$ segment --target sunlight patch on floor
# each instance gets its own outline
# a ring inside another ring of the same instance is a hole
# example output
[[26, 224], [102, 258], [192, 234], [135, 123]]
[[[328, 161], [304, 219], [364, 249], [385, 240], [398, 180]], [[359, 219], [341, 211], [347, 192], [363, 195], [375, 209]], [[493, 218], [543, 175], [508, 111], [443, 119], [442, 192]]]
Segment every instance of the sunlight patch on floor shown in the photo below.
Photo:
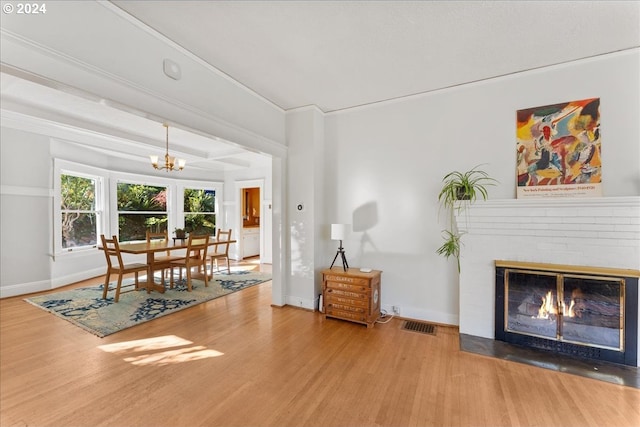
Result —
[[[137, 366], [147, 366], [151, 365], [160, 366], [222, 356], [225, 354], [203, 346], [191, 346], [193, 342], [174, 335], [169, 335], [145, 339], [121, 342], [97, 346], [103, 351], [115, 354], [122, 354], [126, 356], [122, 360]], [[178, 349], [168, 350], [168, 348], [183, 347]], [[144, 352], [146, 354], [131, 354]]]
[[147, 366], [152, 365], [157, 366], [161, 366], [198, 360], [222, 356], [223, 353], [201, 346], [195, 346], [193, 347], [185, 348], [157, 353], [140, 355], [131, 357], [124, 358], [125, 361], [137, 366]]
[[[257, 270], [260, 266], [252, 265], [243, 265], [241, 266], [235, 266], [231, 267], [231, 272], [248, 271], [253, 271]], [[226, 271], [224, 268], [221, 272], [223, 275]]]

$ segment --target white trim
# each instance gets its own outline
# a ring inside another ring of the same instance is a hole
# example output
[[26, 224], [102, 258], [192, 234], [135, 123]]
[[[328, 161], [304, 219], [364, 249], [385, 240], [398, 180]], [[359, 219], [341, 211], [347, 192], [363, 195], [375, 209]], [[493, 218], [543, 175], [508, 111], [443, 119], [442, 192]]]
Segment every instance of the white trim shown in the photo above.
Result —
[[7, 285], [0, 287], [0, 298], [5, 298], [24, 295], [38, 292], [50, 290], [52, 289], [51, 282], [47, 280], [11, 285]]
[[579, 197], [573, 198], [569, 197], [565, 198], [557, 198], [553, 197], [549, 198], [511, 199], [502, 199], [479, 201], [472, 205], [473, 210], [483, 209], [504, 208], [549, 207], [553, 208], [558, 207], [578, 207], [582, 206], [611, 208], [616, 207], [636, 207], [640, 206], [640, 196], [626, 196], [624, 197], [603, 197], [585, 198]]
[[[135, 83], [91, 65], [44, 45], [34, 42], [8, 30], [0, 27], [0, 35], [55, 60], [60, 60], [91, 74], [107, 79], [112, 82], [171, 105], [171, 106], [199, 117], [214, 124], [229, 133], [241, 135], [253, 141], [266, 144], [268, 150], [260, 149], [263, 153], [284, 157], [287, 150], [286, 146], [262, 135], [254, 132], [178, 100], [147, 89]], [[38, 78], [38, 82], [61, 91], [82, 96], [89, 99], [99, 99], [96, 95], [87, 92], [50, 79]], [[109, 101], [111, 106], [126, 112], [153, 120], [162, 123], [167, 118], [157, 116], [149, 112], [144, 112], [130, 106], [113, 101]], [[9, 72], [13, 71], [22, 78], [29, 77], [10, 66], [3, 64], [3, 72]], [[173, 122], [174, 126], [178, 125], [181, 129], [202, 135], [203, 133], [181, 123]], [[228, 137], [223, 139], [233, 143]], [[278, 112], [285, 112], [278, 107]], [[245, 145], [236, 143], [246, 149]], [[212, 136], [209, 132], [203, 135]]]
[[45, 188], [20, 186], [0, 185], [0, 194], [5, 195], [23, 196], [32, 197], [41, 197], [54, 198], [54, 191], [50, 189]]
[[298, 297], [286, 296], [285, 300], [285, 304], [290, 306], [295, 307], [306, 309], [313, 311], [315, 311], [317, 306], [317, 298], [311, 299], [302, 298]]
[[105, 233], [108, 228], [108, 224], [104, 222], [108, 216], [108, 199], [105, 194], [108, 177], [108, 173], [101, 169], [72, 162], [57, 158], [53, 158], [53, 201], [52, 210], [53, 222], [52, 226], [53, 232], [53, 259], [60, 257], [66, 257], [70, 255], [77, 256], [84, 254], [96, 246], [93, 245], [80, 247], [75, 249], [71, 248], [64, 249], [62, 246], [62, 222], [60, 189], [60, 178], [62, 174], [87, 178], [95, 180], [95, 194], [96, 232], [96, 245], [98, 244], [100, 234]]
[[51, 288], [54, 289], [70, 284], [104, 275], [106, 272], [106, 262], [104, 266], [79, 272], [61, 277], [57, 277], [51, 281]]
[[413, 93], [388, 99], [365, 103], [360, 105], [350, 106], [324, 112], [326, 116], [331, 116], [344, 113], [348, 113], [405, 102], [409, 100], [422, 98], [437, 94], [450, 92], [465, 88], [473, 87], [506, 79], [519, 78], [523, 75], [534, 74], [551, 70], [564, 68], [578, 64], [601, 60], [604, 56], [618, 56], [633, 53], [640, 50], [637, 46], [626, 49], [594, 55], [589, 57], [564, 62], [520, 71], [486, 78], [474, 81], [456, 84], [446, 87], [436, 88], [417, 93]]
[[[176, 187], [176, 216], [177, 222], [176, 227], [181, 228], [185, 228], [184, 219], [185, 215], [184, 208], [184, 204], [182, 200], [178, 200], [178, 195], [182, 195], [182, 199], [184, 198], [184, 189], [215, 190], [215, 209], [216, 229], [224, 228], [224, 211], [225, 209], [220, 201], [224, 199], [224, 182], [208, 182], [187, 180], [189, 181], [179, 181]], [[171, 234], [170, 229], [169, 232]]]
[[289, 114], [309, 111], [316, 112], [324, 116], [328, 113], [323, 112], [317, 105], [313, 104], [309, 104], [311, 105], [307, 105], [286, 110], [285, 112], [287, 115]]
[[44, 280], [32, 282], [9, 285], [7, 285], [0, 287], [0, 298], [5, 298], [19, 296], [23, 296], [28, 297], [29, 294], [56, 289], [70, 284], [100, 276], [105, 274], [105, 267], [101, 267], [57, 278], [53, 280]]

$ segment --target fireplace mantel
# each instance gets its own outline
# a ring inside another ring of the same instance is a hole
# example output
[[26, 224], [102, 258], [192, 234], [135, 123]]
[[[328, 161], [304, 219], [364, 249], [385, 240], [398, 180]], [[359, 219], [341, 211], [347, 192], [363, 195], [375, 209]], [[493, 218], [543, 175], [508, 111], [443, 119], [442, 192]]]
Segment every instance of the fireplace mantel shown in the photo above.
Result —
[[495, 260], [511, 260], [515, 262], [568, 265], [640, 271], [640, 197], [629, 197], [521, 199], [479, 201], [456, 214], [457, 227], [463, 232], [460, 265], [460, 333], [487, 338], [494, 338]]
[[605, 275], [625, 277], [640, 277], [640, 270], [612, 268], [588, 266], [582, 266], [555, 264], [543, 263], [519, 262], [517, 261], [497, 260], [495, 262], [496, 267], [531, 270], [555, 272], [574, 273], [586, 274]]

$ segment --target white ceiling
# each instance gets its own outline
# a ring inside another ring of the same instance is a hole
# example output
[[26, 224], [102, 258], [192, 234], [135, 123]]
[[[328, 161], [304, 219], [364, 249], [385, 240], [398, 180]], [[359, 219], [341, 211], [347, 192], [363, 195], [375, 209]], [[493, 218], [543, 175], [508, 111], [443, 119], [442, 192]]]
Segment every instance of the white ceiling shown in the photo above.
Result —
[[111, 1], [120, 8], [285, 110], [313, 104], [326, 112], [397, 98], [635, 47], [640, 46], [640, 2], [633, 1], [166, 1]]
[[[96, 152], [118, 158], [148, 163], [150, 154], [158, 155], [161, 160], [164, 154], [167, 136], [165, 128], [156, 120], [147, 118], [142, 112], [129, 112], [127, 107], [68, 88], [62, 88], [56, 83], [53, 88], [47, 81], [35, 79], [32, 77], [22, 78], [21, 73], [10, 70], [13, 74], [5, 72], [0, 73], [0, 92], [2, 99], [3, 122], [13, 116], [20, 120], [20, 115], [35, 117], [49, 124], [55, 124], [54, 129], [63, 131], [52, 135], [81, 145]], [[264, 166], [270, 162], [264, 155], [252, 152], [228, 141], [187, 131], [169, 124], [170, 155], [185, 159], [189, 168], [194, 168], [204, 171], [229, 171]]]
[[[412, 1], [113, 1], [112, 3], [284, 110], [313, 104], [327, 112], [403, 97], [640, 46], [640, 1]], [[109, 149], [112, 155], [148, 163], [148, 154], [163, 154], [165, 129], [154, 121], [103, 100], [27, 80], [5, 68], [1, 76], [2, 111], [37, 111], [42, 118], [110, 136]], [[230, 142], [170, 127], [171, 152], [187, 159], [187, 166], [205, 170], [229, 171], [265, 164], [268, 160], [263, 156], [247, 151]], [[99, 152], [104, 152], [104, 140], [85, 140], [81, 143]]]

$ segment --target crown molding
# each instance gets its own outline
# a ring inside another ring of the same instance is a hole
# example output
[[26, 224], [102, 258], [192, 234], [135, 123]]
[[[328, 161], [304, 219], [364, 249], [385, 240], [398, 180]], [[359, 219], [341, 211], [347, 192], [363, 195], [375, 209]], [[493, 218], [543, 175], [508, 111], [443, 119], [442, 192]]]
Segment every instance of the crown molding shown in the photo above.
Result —
[[[3, 39], [3, 43], [8, 42], [16, 43], [23, 48], [78, 69], [126, 88], [142, 94], [167, 104], [176, 109], [181, 110], [212, 124], [216, 127], [231, 135], [238, 135], [246, 139], [268, 147], [259, 151], [254, 147], [248, 147], [227, 138], [223, 138], [230, 143], [235, 144], [253, 152], [262, 152], [286, 158], [287, 147], [269, 138], [220, 118], [183, 102], [148, 89], [140, 85], [99, 68], [57, 50], [33, 41], [6, 29], [0, 28], [0, 35]], [[109, 100], [105, 100], [94, 94], [25, 70], [20, 69], [3, 62], [2, 71], [42, 84], [55, 89], [88, 99], [107, 102], [113, 107], [132, 114], [162, 123], [166, 121], [166, 117], [160, 117], [145, 111], [139, 110], [130, 106]], [[181, 129], [212, 138], [219, 138], [219, 136], [205, 133], [180, 123]], [[279, 106], [278, 111], [285, 113]], [[209, 65], [208, 70], [214, 71]]]

